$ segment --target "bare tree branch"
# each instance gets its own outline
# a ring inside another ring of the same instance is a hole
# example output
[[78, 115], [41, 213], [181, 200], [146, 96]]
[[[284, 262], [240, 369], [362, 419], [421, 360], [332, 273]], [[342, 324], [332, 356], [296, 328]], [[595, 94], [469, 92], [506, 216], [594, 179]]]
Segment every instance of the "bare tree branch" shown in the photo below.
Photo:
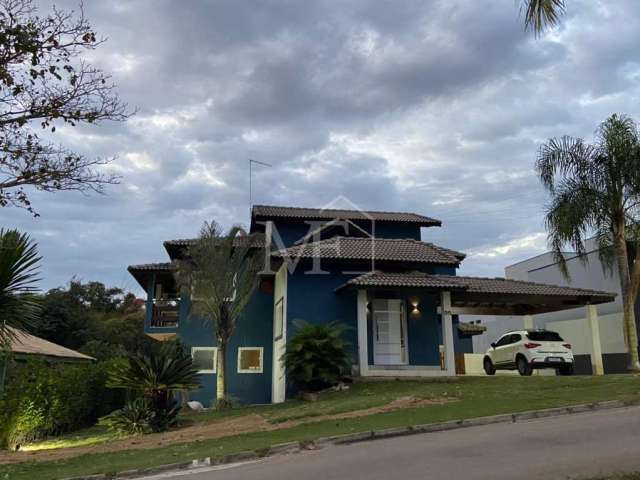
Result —
[[65, 12], [56, 8], [46, 17], [39, 17], [32, 0], [0, 0], [0, 207], [10, 205], [22, 207], [37, 215], [29, 199], [28, 188], [50, 192], [62, 190], [90, 191], [102, 193], [105, 185], [117, 183], [119, 178], [101, 172], [101, 167], [114, 159], [90, 159], [63, 146], [41, 139], [36, 130], [47, 130], [54, 134], [57, 125], [95, 124], [106, 120], [123, 121], [134, 113], [118, 98], [115, 85], [109, 75], [82, 60], [83, 52], [97, 48], [104, 40], [97, 37], [86, 18], [81, 4], [78, 12]]

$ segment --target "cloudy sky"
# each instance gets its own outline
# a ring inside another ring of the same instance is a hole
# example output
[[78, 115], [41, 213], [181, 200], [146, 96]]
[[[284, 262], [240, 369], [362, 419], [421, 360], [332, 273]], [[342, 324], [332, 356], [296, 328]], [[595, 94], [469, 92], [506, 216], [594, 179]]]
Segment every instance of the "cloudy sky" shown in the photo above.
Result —
[[[523, 31], [519, 0], [327, 1], [102, 1], [86, 0], [86, 15], [107, 41], [89, 60], [114, 75], [122, 99], [140, 110], [126, 123], [57, 130], [55, 139], [88, 155], [119, 156], [109, 168], [123, 177], [120, 185], [109, 187], [106, 196], [85, 196], [76, 193], [36, 194], [33, 201], [41, 216], [34, 219], [24, 210], [3, 208], [1, 223], [32, 233], [44, 255], [43, 288], [65, 284], [72, 276], [136, 290], [137, 286], [126, 270], [127, 264], [166, 260], [162, 240], [194, 236], [205, 219], [248, 225], [248, 157], [273, 164], [272, 168], [255, 169], [253, 181], [255, 203], [317, 207], [343, 195], [364, 208], [416, 212], [443, 219], [443, 227], [422, 230], [424, 239], [469, 253], [461, 273], [500, 276], [504, 266], [545, 250], [543, 220], [545, 196], [532, 170], [537, 147], [549, 137], [567, 134], [590, 139], [597, 124], [613, 111], [640, 118], [640, 3], [635, 0], [569, 0], [562, 26], [537, 39]], [[77, 8], [77, 2], [55, 2], [60, 8]]]

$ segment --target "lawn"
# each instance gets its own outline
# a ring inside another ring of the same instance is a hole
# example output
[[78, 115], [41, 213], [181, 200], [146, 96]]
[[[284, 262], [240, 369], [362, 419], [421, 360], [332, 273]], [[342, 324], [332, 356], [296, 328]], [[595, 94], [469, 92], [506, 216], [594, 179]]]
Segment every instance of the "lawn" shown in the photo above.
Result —
[[[218, 438], [172, 444], [158, 448], [132, 449], [111, 452], [84, 454], [56, 461], [26, 461], [22, 463], [0, 466], [0, 477], [4, 480], [18, 480], [36, 478], [43, 480], [97, 473], [110, 473], [137, 468], [143, 468], [205, 457], [218, 458], [231, 453], [262, 448], [290, 441], [308, 440], [341, 434], [483, 416], [535, 409], [616, 399], [631, 400], [640, 398], [640, 378], [631, 375], [600, 377], [460, 377], [454, 380], [404, 381], [381, 381], [357, 383], [348, 392], [332, 392], [323, 394], [317, 402], [288, 401], [284, 404], [242, 408], [229, 411], [188, 414], [183, 417], [186, 428], [213, 422], [221, 425], [231, 419], [239, 421], [246, 417], [258, 415], [276, 429], [269, 431], [258, 431]], [[93, 433], [75, 434], [79, 445], [105, 441], [105, 447], [113, 440], [104, 436], [105, 432], [94, 428]], [[409, 398], [424, 402], [405, 408], [384, 410], [393, 402]], [[68, 436], [62, 445], [73, 445], [73, 436]], [[348, 418], [334, 418], [351, 412], [355, 416]], [[30, 460], [29, 453], [25, 453], [25, 460]]]

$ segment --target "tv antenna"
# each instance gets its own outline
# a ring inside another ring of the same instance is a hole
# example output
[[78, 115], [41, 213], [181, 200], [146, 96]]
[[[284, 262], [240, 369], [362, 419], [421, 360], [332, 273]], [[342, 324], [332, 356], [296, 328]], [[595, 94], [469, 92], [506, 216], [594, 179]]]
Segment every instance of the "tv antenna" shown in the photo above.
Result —
[[268, 163], [259, 161], [252, 159], [248, 159], [249, 167], [249, 201], [250, 213], [251, 215], [252, 203], [252, 168], [254, 164], [267, 167], [272, 167], [272, 165]]

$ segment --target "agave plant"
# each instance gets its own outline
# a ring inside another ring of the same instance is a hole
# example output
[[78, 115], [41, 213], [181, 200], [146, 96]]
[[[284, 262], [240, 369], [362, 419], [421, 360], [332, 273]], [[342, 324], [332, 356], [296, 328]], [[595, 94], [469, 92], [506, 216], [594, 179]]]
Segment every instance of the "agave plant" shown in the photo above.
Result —
[[152, 426], [154, 418], [154, 414], [145, 398], [137, 398], [127, 403], [122, 409], [117, 410], [106, 416], [100, 419], [99, 424], [123, 434], [140, 435], [152, 432]]
[[308, 391], [316, 391], [338, 383], [341, 378], [349, 372], [351, 361], [349, 350], [349, 343], [342, 337], [347, 328], [344, 324], [333, 322], [327, 324], [315, 325], [299, 320], [295, 320], [296, 332], [287, 344], [286, 352], [283, 357], [288, 378], [295, 384]]
[[10, 327], [21, 328], [28, 327], [38, 316], [40, 308], [33, 294], [37, 291], [36, 284], [39, 280], [38, 275], [38, 265], [41, 259], [38, 253], [36, 245], [27, 234], [23, 234], [15, 230], [8, 230], [0, 229], [0, 346], [5, 345], [15, 334], [15, 330]]
[[174, 397], [174, 392], [182, 390], [192, 390], [200, 387], [197, 378], [197, 370], [193, 367], [191, 357], [184, 355], [176, 355], [174, 350], [162, 349], [149, 356], [136, 355], [128, 357], [125, 362], [115, 365], [109, 375], [108, 386], [115, 388], [123, 388], [138, 392], [142, 394], [153, 414], [150, 423], [152, 431], [163, 431], [175, 424], [180, 408]]

